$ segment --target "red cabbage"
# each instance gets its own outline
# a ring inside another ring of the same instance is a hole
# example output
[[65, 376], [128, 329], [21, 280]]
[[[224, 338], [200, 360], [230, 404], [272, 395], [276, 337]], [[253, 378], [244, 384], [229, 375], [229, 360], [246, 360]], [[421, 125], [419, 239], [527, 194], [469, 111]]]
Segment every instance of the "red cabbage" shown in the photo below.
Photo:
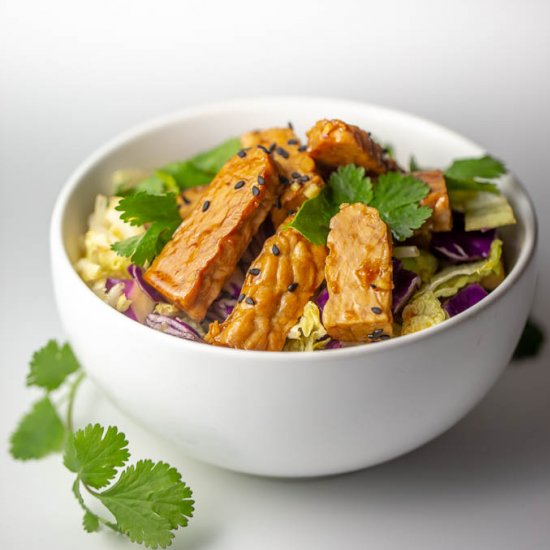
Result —
[[403, 268], [401, 261], [394, 259], [393, 262], [393, 281], [394, 287], [392, 293], [392, 313], [396, 316], [399, 314], [412, 296], [421, 285], [421, 279], [418, 274]]
[[123, 279], [108, 278], [104, 286], [108, 293], [116, 284], [123, 284], [123, 292], [126, 298], [131, 301], [130, 306], [121, 313], [134, 320], [143, 323], [148, 315], [154, 310], [155, 303], [147, 293], [142, 290], [136, 280], [132, 279]]
[[432, 236], [431, 246], [437, 255], [453, 263], [468, 262], [488, 258], [490, 254], [491, 244], [497, 235], [494, 229], [486, 231], [474, 231], [466, 232], [459, 227], [450, 232], [434, 233]]
[[343, 345], [341, 341], [333, 339], [330, 339], [330, 340], [327, 344], [324, 349], [339, 349], [343, 347]]
[[230, 278], [225, 284], [220, 293], [207, 312], [206, 319], [209, 323], [214, 321], [223, 322], [230, 314], [237, 303], [244, 280], [244, 273], [238, 266], [237, 268]]
[[187, 323], [178, 317], [172, 317], [152, 313], [147, 316], [145, 320], [145, 324], [153, 329], [185, 339], [197, 342], [203, 342], [203, 339], [197, 331]]
[[320, 292], [315, 300], [315, 302], [318, 307], [320, 311], [320, 313], [322, 313], [327, 302], [329, 297], [328, 290], [325, 286]]
[[452, 317], [462, 312], [476, 304], [488, 295], [488, 293], [482, 286], [477, 283], [474, 283], [462, 289], [455, 295], [447, 300], [443, 304], [443, 308], [451, 318]]
[[158, 302], [166, 302], [165, 297], [145, 281], [143, 277], [143, 272], [142, 268], [136, 265], [132, 264], [128, 268], [128, 272], [132, 278], [136, 281], [142, 291], [150, 297], [153, 301]]

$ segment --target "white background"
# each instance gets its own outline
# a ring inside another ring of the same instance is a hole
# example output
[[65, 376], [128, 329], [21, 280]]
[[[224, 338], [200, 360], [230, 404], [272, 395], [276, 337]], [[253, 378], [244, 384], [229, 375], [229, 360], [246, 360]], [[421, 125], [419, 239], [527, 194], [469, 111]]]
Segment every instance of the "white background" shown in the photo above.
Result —
[[[0, 0], [0, 237], [1, 241], [0, 448], [0, 549], [126, 548], [130, 545], [112, 534], [87, 535], [81, 531], [79, 510], [70, 493], [71, 479], [56, 456], [39, 463], [17, 464], [7, 456], [7, 435], [35, 395], [24, 387], [26, 364], [32, 352], [50, 337], [63, 337], [53, 299], [49, 270], [47, 229], [54, 198], [72, 169], [95, 148], [116, 133], [144, 119], [199, 102], [257, 95], [300, 94], [343, 97], [383, 104], [421, 114], [469, 136], [506, 162], [523, 180], [537, 203], [541, 227], [540, 282], [533, 313], [550, 331], [550, 251], [545, 239], [549, 235], [550, 79], [550, 2], [541, 1], [325, 1], [149, 1], [130, 0], [60, 1]], [[247, 550], [356, 548], [389, 549], [548, 549], [550, 545], [550, 379], [548, 346], [544, 357], [511, 367], [483, 403], [455, 428], [425, 447], [391, 463], [351, 475], [312, 481], [276, 481], [241, 476], [203, 466], [182, 457], [111, 408], [89, 385], [77, 405], [81, 419], [116, 423], [127, 431], [135, 457], [163, 458], [178, 466], [194, 489], [198, 505], [193, 525], [178, 536], [174, 548]]]

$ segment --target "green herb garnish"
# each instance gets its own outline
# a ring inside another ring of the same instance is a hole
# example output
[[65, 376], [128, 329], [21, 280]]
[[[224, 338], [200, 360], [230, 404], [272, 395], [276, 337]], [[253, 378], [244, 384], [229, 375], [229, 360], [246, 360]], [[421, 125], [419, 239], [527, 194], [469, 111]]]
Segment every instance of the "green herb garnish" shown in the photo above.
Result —
[[120, 241], [112, 245], [112, 249], [120, 255], [131, 258], [132, 262], [137, 265], [143, 266], [155, 257], [170, 239], [182, 220], [179, 212], [175, 194], [171, 193], [160, 195], [139, 192], [122, 198], [116, 209], [121, 212], [121, 219], [135, 226], [142, 226], [147, 224], [147, 228], [144, 234]]
[[289, 226], [299, 231], [314, 244], [326, 244], [331, 219], [338, 211], [341, 204], [361, 202], [379, 210], [381, 218], [387, 223], [396, 239], [403, 240], [411, 236], [414, 229], [418, 229], [431, 214], [431, 209], [420, 205], [420, 201], [428, 195], [429, 188], [425, 183], [413, 177], [394, 172], [383, 174], [375, 185], [366, 175], [363, 168], [350, 164], [332, 173], [327, 184], [318, 196], [308, 200], [303, 204]]
[[232, 138], [211, 149], [202, 152], [184, 161], [170, 163], [156, 170], [154, 174], [130, 187], [123, 185], [117, 189], [117, 195], [125, 196], [140, 192], [145, 192], [150, 194], [177, 193], [193, 187], [209, 184], [227, 161], [241, 149], [240, 138]]
[[[64, 450], [64, 465], [77, 476], [73, 484], [73, 492], [84, 511], [83, 526], [87, 532], [97, 531], [102, 525], [127, 536], [130, 540], [152, 548], [165, 548], [171, 545], [175, 529], [186, 526], [193, 513], [192, 491], [184, 484], [177, 470], [162, 462], [154, 463], [150, 460], [140, 460], [134, 465], [126, 466], [129, 458], [128, 444], [125, 435], [112, 425], [106, 429], [98, 424], [89, 424], [83, 429], [73, 431], [73, 410], [76, 392], [85, 376], [68, 343], [61, 346], [53, 340], [33, 355], [27, 383], [43, 388], [46, 392], [45, 396], [34, 404], [31, 409], [22, 419], [10, 440], [10, 451], [13, 457], [20, 460], [39, 459], [51, 453]], [[82, 488], [90, 495], [98, 499], [114, 516], [114, 522], [100, 516], [88, 507], [82, 496]], [[68, 401], [65, 422], [61, 417], [51, 398], [51, 392], [67, 386]]]
[[488, 155], [477, 158], [468, 158], [455, 160], [450, 167], [445, 170], [445, 177], [448, 191], [484, 191], [499, 194], [498, 186], [491, 181], [498, 178], [507, 172], [504, 164], [498, 160]]

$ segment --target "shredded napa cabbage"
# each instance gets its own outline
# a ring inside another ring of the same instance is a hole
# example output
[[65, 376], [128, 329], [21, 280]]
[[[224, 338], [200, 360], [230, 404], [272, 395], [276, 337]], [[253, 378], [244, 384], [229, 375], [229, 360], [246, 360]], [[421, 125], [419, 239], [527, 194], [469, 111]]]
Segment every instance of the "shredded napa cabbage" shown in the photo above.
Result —
[[120, 212], [114, 210], [121, 198], [98, 195], [95, 202], [95, 208], [89, 219], [88, 228], [83, 241], [83, 257], [76, 262], [75, 267], [81, 277], [94, 291], [103, 296], [105, 283], [107, 277], [120, 278], [129, 278], [127, 269], [131, 262], [128, 258], [120, 256], [110, 248], [116, 242], [144, 233], [144, 229], [140, 227], [133, 227], [120, 219]]
[[427, 251], [420, 249], [418, 256], [402, 258], [401, 261], [404, 268], [419, 275], [423, 283], [426, 283], [430, 281], [437, 270], [438, 266], [438, 262], [437, 258]]
[[479, 192], [464, 202], [464, 211], [465, 215], [464, 222], [466, 231], [470, 231], [495, 228], [503, 226], [515, 224], [516, 221], [513, 210], [505, 196], [483, 192]]
[[500, 275], [502, 268], [501, 258], [502, 252], [502, 241], [496, 238], [491, 245], [490, 254], [488, 258], [479, 261], [450, 266], [437, 273], [418, 293], [432, 292], [438, 298], [450, 297], [457, 293], [460, 289], [469, 284], [481, 281], [491, 275]]
[[297, 324], [290, 329], [284, 348], [285, 351], [310, 351], [323, 349], [330, 340], [326, 337], [328, 333], [325, 329], [321, 321], [320, 310], [314, 302], [308, 302], [305, 307], [302, 315]]
[[126, 312], [132, 303], [132, 301], [128, 299], [124, 291], [124, 283], [117, 283], [111, 287], [109, 291], [105, 292], [101, 288], [103, 300], [112, 307], [121, 312]]
[[429, 290], [421, 294], [417, 293], [405, 307], [402, 313], [402, 317], [403, 321], [401, 329], [401, 335], [409, 334], [429, 328], [442, 322], [446, 319], [446, 314], [442, 307], [440, 302], [433, 292]]

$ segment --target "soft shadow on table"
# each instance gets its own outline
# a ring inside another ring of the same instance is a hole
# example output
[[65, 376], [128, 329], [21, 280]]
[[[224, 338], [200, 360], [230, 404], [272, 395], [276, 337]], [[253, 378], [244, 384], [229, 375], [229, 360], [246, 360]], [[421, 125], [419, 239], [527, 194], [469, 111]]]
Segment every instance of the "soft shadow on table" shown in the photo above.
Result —
[[262, 507], [262, 514], [291, 514], [290, 510], [309, 510], [318, 515], [320, 521], [330, 521], [332, 511], [341, 505], [347, 509], [357, 509], [357, 514], [366, 513], [374, 506], [378, 509], [413, 508], [420, 497], [435, 507], [451, 495], [455, 500], [505, 496], [511, 491], [524, 491], [548, 482], [548, 470], [550, 462], [550, 370], [538, 362], [528, 362], [511, 365], [495, 388], [469, 415], [448, 432], [421, 448], [386, 464], [350, 474], [317, 479], [285, 480], [269, 479], [231, 473], [186, 460], [184, 467], [197, 476], [197, 498], [200, 502], [200, 515], [209, 520], [200, 521], [183, 536], [176, 539], [174, 548], [198, 549], [206, 547], [216, 537], [217, 525], [221, 530], [220, 519], [227, 525], [234, 514], [246, 514], [247, 507]]

